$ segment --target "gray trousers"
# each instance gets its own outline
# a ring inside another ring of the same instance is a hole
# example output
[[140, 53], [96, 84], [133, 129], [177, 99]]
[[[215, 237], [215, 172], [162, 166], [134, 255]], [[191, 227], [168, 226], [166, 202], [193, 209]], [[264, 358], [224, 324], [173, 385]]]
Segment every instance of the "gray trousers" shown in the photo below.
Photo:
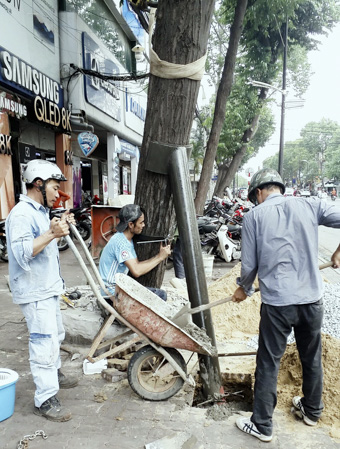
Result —
[[281, 359], [287, 346], [287, 339], [293, 327], [303, 371], [303, 378], [302, 389], [303, 393], [302, 402], [306, 414], [311, 420], [316, 421], [320, 418], [323, 407], [322, 399], [323, 377], [322, 362], [321, 329], [323, 314], [323, 300], [304, 305], [293, 305], [280, 307], [261, 304], [261, 316], [259, 336], [259, 345], [256, 362], [253, 413], [251, 420], [263, 435], [272, 435], [272, 417], [277, 401], [277, 378]]

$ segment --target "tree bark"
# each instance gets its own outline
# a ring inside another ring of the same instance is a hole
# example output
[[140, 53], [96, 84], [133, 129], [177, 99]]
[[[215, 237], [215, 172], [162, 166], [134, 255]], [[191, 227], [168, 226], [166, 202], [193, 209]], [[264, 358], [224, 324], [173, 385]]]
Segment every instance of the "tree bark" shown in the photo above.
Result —
[[[147, 112], [137, 180], [135, 202], [143, 207], [146, 213], [146, 221], [145, 234], [155, 236], [166, 236], [173, 231], [175, 220], [174, 207], [171, 189], [168, 176], [147, 171], [146, 166], [150, 142], [158, 142], [171, 145], [185, 146], [189, 144], [190, 134], [200, 82], [188, 79], [165, 79], [150, 75]], [[153, 40], [153, 47], [160, 59], [177, 64], [188, 64], [202, 57], [206, 52], [211, 20], [215, 2], [211, 0], [161, 0], [157, 9], [157, 18]], [[165, 266], [164, 262], [138, 280], [144, 285], [160, 287], [164, 274]], [[138, 249], [138, 258], [142, 260], [151, 257], [159, 251], [159, 246], [155, 244], [143, 244]]]
[[238, 46], [242, 31], [244, 18], [247, 6], [248, 0], [238, 0], [236, 6], [234, 20], [230, 32], [230, 39], [227, 53], [220, 83], [218, 90], [216, 99], [214, 117], [204, 160], [195, 200], [196, 214], [202, 214], [204, 207], [212, 173], [218, 145], [221, 132], [225, 118], [226, 105], [232, 86]]
[[214, 195], [219, 197], [223, 197], [223, 193], [226, 187], [230, 186], [239, 167], [246, 153], [248, 144], [255, 134], [256, 133], [260, 116], [260, 111], [253, 119], [248, 129], [244, 133], [242, 140], [243, 144], [236, 152], [232, 159], [227, 168], [223, 167], [221, 172], [222, 176], [220, 181], [220, 168], [219, 170], [218, 181], [215, 186]]

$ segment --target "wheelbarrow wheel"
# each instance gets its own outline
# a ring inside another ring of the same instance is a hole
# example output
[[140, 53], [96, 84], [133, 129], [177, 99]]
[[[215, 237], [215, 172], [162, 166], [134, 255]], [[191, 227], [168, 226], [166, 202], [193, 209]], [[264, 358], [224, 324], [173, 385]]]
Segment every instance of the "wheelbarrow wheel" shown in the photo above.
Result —
[[[154, 401], [159, 401], [166, 400], [173, 396], [182, 388], [184, 381], [182, 378], [165, 358], [165, 357], [151, 346], [147, 345], [138, 350], [130, 360], [128, 368], [128, 381], [133, 391], [143, 399]], [[176, 349], [170, 348], [166, 348], [166, 350], [182, 368], [186, 373], [186, 363], [182, 356]]]

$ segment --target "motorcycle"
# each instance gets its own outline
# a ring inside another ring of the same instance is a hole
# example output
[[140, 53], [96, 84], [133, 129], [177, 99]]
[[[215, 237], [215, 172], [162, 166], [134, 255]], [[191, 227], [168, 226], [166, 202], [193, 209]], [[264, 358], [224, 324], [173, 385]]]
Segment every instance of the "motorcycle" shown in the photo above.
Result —
[[1, 220], [3, 221], [0, 221], [0, 259], [6, 262], [8, 262], [7, 243], [5, 232], [5, 220]]
[[228, 262], [235, 260], [239, 260], [241, 257], [241, 227], [239, 224], [230, 222], [226, 224], [224, 217], [220, 217], [219, 222], [213, 231], [205, 234], [201, 239], [202, 253], [210, 255], [214, 255]]
[[[92, 225], [90, 208], [84, 208], [80, 207], [69, 210], [73, 214], [76, 222], [76, 227], [79, 233], [84, 241], [89, 239], [91, 235], [92, 231]], [[61, 237], [57, 243], [59, 251], [65, 251], [69, 246], [65, 237]], [[59, 215], [66, 211], [63, 209], [56, 209], [51, 211], [51, 217]], [[70, 235], [72, 239], [72, 235], [70, 234]]]

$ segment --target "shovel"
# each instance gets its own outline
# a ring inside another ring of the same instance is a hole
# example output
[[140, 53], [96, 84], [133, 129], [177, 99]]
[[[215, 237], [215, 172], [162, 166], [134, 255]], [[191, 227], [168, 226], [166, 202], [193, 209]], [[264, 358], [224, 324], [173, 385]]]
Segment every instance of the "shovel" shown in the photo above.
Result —
[[[196, 307], [192, 309], [190, 307], [190, 303], [188, 303], [178, 312], [171, 319], [176, 325], [183, 328], [190, 322], [190, 315], [198, 313], [219, 305], [223, 304], [232, 300], [232, 296], [225, 298], [221, 299], [213, 303], [204, 304], [200, 306]], [[329, 262], [319, 265], [319, 270], [321, 270], [333, 266], [333, 262]], [[259, 292], [259, 288], [255, 288], [255, 292]]]

